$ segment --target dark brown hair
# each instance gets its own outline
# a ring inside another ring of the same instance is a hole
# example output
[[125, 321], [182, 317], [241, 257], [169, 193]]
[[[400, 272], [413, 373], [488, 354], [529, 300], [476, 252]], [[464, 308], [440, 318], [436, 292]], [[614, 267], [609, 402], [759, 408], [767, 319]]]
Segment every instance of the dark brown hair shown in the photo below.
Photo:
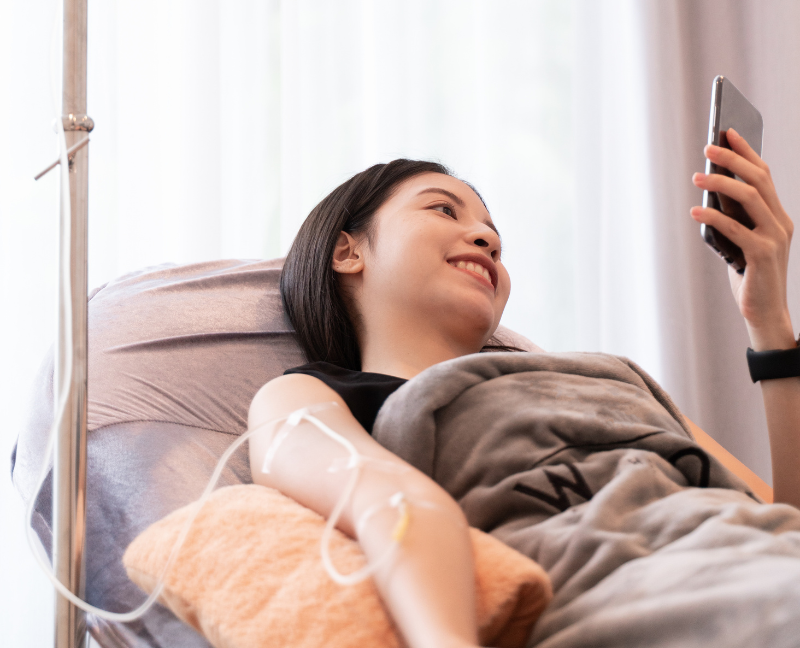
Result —
[[[375, 213], [401, 183], [415, 176], [426, 173], [437, 173], [455, 177], [448, 168], [436, 162], [397, 159], [385, 164], [376, 164], [357, 174], [336, 188], [313, 209], [302, 225], [287, 255], [280, 279], [280, 290], [285, 310], [295, 330], [297, 339], [309, 362], [326, 361], [348, 369], [361, 370], [361, 361], [356, 330], [335, 272], [332, 268], [332, 259], [338, 235], [343, 231], [355, 236], [361, 234], [371, 237], [371, 227]], [[500, 351], [520, 349], [492, 343], [483, 349]]]

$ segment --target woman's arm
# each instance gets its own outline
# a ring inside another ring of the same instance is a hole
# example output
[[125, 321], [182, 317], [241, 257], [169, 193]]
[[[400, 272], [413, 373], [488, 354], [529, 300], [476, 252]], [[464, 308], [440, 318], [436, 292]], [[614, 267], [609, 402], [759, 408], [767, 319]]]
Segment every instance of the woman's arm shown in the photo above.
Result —
[[[354, 538], [358, 519], [370, 508], [385, 504], [393, 494], [403, 490], [412, 504], [410, 524], [394, 559], [379, 570], [373, 577], [382, 598], [409, 645], [414, 648], [460, 648], [477, 645], [475, 613], [473, 560], [466, 521], [456, 502], [437, 484], [381, 446], [360, 426], [338, 394], [316, 378], [299, 373], [274, 379], [259, 391], [250, 406], [249, 427], [253, 429], [263, 423], [316, 403], [336, 402], [338, 406], [316, 412], [314, 416], [353, 443], [362, 456], [395, 464], [401, 471], [387, 472], [365, 464], [357, 486], [337, 525], [340, 530]], [[349, 476], [346, 470], [328, 472], [333, 461], [349, 456], [342, 447], [304, 420], [282, 442], [267, 475], [261, 471], [265, 455], [279, 424], [254, 435], [250, 442], [251, 471], [254, 483], [273, 487], [327, 518], [339, 499]], [[391, 535], [397, 520], [396, 510], [386, 508], [368, 520], [357, 539], [371, 562], [379, 559], [392, 544]], [[433, 503], [436, 509], [413, 506], [413, 501]]]
[[[754, 221], [756, 227], [751, 230], [714, 209], [693, 206], [691, 213], [695, 220], [712, 226], [742, 249], [747, 263], [743, 277], [729, 267], [729, 276], [734, 296], [746, 323], [753, 350], [791, 349], [796, 346], [787, 300], [787, 276], [790, 245], [793, 232], [793, 223], [779, 201], [768, 167], [739, 134], [731, 129], [726, 137], [733, 150], [707, 145], [705, 152], [708, 159], [738, 175], [745, 183], [719, 174], [694, 174], [693, 181], [699, 188], [722, 193], [740, 202]], [[760, 381], [766, 411], [772, 458], [774, 501], [787, 503], [800, 507], [800, 377]]]

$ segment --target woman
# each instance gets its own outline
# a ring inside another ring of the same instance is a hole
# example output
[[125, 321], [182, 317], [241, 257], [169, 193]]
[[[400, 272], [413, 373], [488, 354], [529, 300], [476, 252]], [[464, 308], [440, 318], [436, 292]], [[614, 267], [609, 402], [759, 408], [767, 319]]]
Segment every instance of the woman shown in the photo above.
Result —
[[[413, 507], [413, 521], [394, 561], [379, 568], [373, 579], [409, 646], [446, 648], [476, 645], [471, 551], [461, 509], [433, 480], [407, 465], [371, 438], [370, 429], [380, 402], [402, 383], [437, 363], [483, 350], [497, 327], [510, 292], [510, 280], [502, 261], [500, 237], [482, 200], [474, 189], [437, 164], [399, 160], [370, 168], [337, 188], [311, 212], [288, 255], [281, 284], [286, 307], [309, 359], [333, 364], [299, 367], [265, 385], [254, 398], [250, 412], [250, 428], [315, 403], [335, 402], [340, 406], [319, 412], [316, 416], [353, 443], [361, 455], [399, 465], [397, 471], [366, 469], [337, 527], [360, 542], [370, 562], [382, 557], [388, 548], [397, 513], [384, 507], [356, 535], [355, 526], [365, 512], [382, 506], [395, 492], [404, 491], [411, 501], [427, 501], [435, 507]], [[792, 223], [780, 205], [767, 168], [741, 137], [729, 130], [732, 151], [708, 145], [705, 156], [743, 178], [747, 184], [719, 175], [694, 174], [696, 187], [721, 192], [742, 202], [757, 224], [752, 232], [712, 209], [693, 207], [692, 218], [715, 227], [743, 249], [748, 265], [744, 277], [731, 271], [731, 285], [756, 351], [796, 346], [786, 300], [786, 278]], [[344, 455], [340, 446], [304, 422], [284, 441], [267, 475], [260, 470], [275, 429], [267, 429], [251, 441], [251, 464], [254, 482], [274, 487], [327, 518], [348, 481], [346, 472], [328, 472], [332, 462]], [[800, 377], [762, 382], [771, 440], [776, 500], [800, 505], [800, 476], [794, 468], [800, 455]]]

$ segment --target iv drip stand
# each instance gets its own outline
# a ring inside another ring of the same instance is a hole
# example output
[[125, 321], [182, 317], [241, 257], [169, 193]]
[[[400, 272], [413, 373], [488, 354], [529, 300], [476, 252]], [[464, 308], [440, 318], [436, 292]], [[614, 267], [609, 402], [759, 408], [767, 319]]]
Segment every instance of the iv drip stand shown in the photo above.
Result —
[[[60, 249], [61, 259], [67, 253], [70, 257], [71, 288], [72, 340], [65, 339], [66, 308], [59, 290], [58, 330], [55, 375], [55, 394], [66, 388], [70, 389], [66, 409], [55, 439], [53, 475], [53, 561], [55, 577], [77, 595], [84, 597], [85, 566], [83, 561], [84, 549], [86, 497], [87, 365], [87, 292], [88, 146], [75, 147], [93, 128], [93, 121], [86, 115], [87, 39], [87, 0], [64, 0], [62, 120], [68, 149], [76, 148], [69, 163], [71, 216], [69, 250]], [[56, 648], [83, 648], [88, 645], [85, 614], [56, 592], [54, 644]], [[72, 375], [63, 375], [70, 363], [72, 367]], [[62, 209], [61, 226], [63, 232], [65, 215]], [[66, 360], [72, 354], [72, 363]]]

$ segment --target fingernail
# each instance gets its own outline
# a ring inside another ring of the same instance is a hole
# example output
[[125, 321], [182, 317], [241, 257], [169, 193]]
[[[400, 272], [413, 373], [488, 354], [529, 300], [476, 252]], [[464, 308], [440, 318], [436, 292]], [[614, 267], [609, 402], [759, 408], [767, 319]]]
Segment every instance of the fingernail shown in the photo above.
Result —
[[734, 136], [737, 137], [739, 136], [738, 132], [736, 131], [732, 128], [728, 128], [727, 131], [729, 137], [732, 132]]
[[693, 181], [697, 182], [702, 180], [705, 179], [706, 176], [707, 175], [701, 172], [695, 172], [692, 177]]

